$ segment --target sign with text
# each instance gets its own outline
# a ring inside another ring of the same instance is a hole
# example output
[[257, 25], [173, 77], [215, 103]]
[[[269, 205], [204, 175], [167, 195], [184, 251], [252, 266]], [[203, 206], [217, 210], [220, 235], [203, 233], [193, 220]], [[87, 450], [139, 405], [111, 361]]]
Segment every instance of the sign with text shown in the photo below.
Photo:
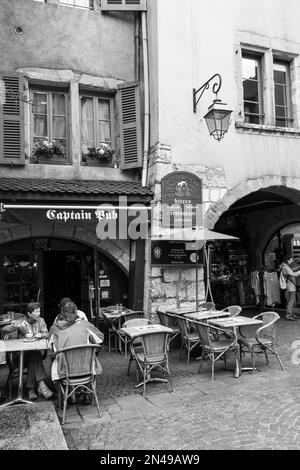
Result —
[[165, 228], [183, 227], [188, 228], [203, 225], [202, 194], [202, 180], [197, 176], [190, 172], [178, 171], [169, 174], [164, 177], [161, 182], [162, 214], [162, 226]]
[[[195, 251], [186, 251], [186, 242], [168, 241], [151, 241], [151, 265], [185, 265], [189, 266], [194, 265], [198, 262], [198, 264], [203, 264], [203, 250]], [[196, 252], [197, 254], [197, 260], [196, 257]]]

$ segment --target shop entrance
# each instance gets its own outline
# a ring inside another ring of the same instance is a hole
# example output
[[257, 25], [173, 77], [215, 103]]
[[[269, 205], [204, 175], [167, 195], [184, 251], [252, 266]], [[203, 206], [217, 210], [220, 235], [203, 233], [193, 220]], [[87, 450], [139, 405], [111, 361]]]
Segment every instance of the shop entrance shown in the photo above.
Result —
[[211, 259], [211, 281], [213, 294], [217, 305], [222, 307], [231, 304], [240, 304], [243, 308], [250, 307], [256, 307], [260, 309], [280, 307], [285, 303], [280, 291], [278, 279], [279, 269], [284, 255], [288, 252], [295, 254], [298, 248], [298, 241], [289, 232], [274, 236], [281, 228], [300, 221], [299, 192], [280, 187], [269, 187], [252, 193], [233, 204], [220, 218], [214, 227], [214, 230], [239, 237], [239, 242], [216, 242], [212, 248]]
[[43, 292], [44, 314], [45, 319], [48, 325], [52, 324], [58, 312], [58, 304], [63, 297], [68, 297], [72, 299], [79, 308], [81, 308], [81, 266], [80, 253], [72, 251], [44, 252], [43, 269], [44, 274], [43, 278]]
[[[52, 324], [54, 319], [59, 311], [58, 305], [62, 297], [70, 297], [80, 310], [84, 311], [90, 321], [96, 321], [96, 312], [95, 285], [98, 285], [98, 306], [103, 307], [119, 303], [128, 306], [131, 301], [128, 287], [129, 281], [128, 276], [107, 256], [101, 252], [80, 243], [69, 240], [50, 238], [34, 238], [13, 242], [0, 246], [0, 314], [10, 311], [24, 313], [29, 302], [41, 301], [41, 312], [49, 328]], [[135, 285], [133, 291], [137, 290]], [[95, 263], [95, 253], [97, 258]]]

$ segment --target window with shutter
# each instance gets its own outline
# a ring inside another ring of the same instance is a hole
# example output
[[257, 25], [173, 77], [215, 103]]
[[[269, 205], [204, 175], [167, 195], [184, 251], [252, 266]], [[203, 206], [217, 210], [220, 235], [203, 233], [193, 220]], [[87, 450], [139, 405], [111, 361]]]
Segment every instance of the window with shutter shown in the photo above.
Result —
[[114, 10], [117, 11], [121, 11], [125, 10], [130, 11], [146, 11], [147, 9], [146, 0], [101, 0], [101, 10], [104, 11]]
[[21, 74], [10, 72], [0, 72], [0, 82], [2, 91], [0, 101], [0, 164], [9, 165], [25, 165], [24, 142], [24, 101], [21, 100], [24, 95], [23, 88], [23, 78]]
[[142, 147], [141, 130], [140, 109], [139, 88], [137, 83], [130, 83], [119, 86], [119, 103], [120, 125], [120, 143], [121, 165], [121, 169], [127, 169], [142, 167]]

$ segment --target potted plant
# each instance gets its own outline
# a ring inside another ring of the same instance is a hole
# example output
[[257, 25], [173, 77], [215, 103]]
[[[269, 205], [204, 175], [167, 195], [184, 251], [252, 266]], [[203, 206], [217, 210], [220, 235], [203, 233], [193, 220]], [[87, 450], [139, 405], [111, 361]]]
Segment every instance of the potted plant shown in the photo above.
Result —
[[58, 142], [54, 140], [53, 139], [50, 143], [46, 138], [45, 140], [37, 142], [34, 145], [32, 155], [37, 162], [41, 159], [47, 158], [46, 159], [54, 157], [58, 157], [58, 159], [65, 158], [66, 154], [66, 150], [65, 147]]
[[115, 151], [111, 149], [110, 145], [106, 143], [100, 143], [99, 147], [89, 147], [89, 148], [84, 145], [82, 145], [82, 161], [86, 163], [88, 159], [89, 158], [98, 162], [101, 164], [111, 164], [113, 161], [113, 157], [115, 153]]

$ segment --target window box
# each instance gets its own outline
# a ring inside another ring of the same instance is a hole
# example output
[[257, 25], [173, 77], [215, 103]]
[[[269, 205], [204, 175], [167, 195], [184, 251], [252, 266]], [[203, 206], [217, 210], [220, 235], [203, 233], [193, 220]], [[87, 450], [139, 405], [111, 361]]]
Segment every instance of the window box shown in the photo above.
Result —
[[108, 144], [100, 144], [99, 148], [87, 148], [83, 146], [82, 158], [82, 162], [86, 165], [95, 166], [105, 166], [112, 167], [116, 166], [115, 151], [111, 149]]

